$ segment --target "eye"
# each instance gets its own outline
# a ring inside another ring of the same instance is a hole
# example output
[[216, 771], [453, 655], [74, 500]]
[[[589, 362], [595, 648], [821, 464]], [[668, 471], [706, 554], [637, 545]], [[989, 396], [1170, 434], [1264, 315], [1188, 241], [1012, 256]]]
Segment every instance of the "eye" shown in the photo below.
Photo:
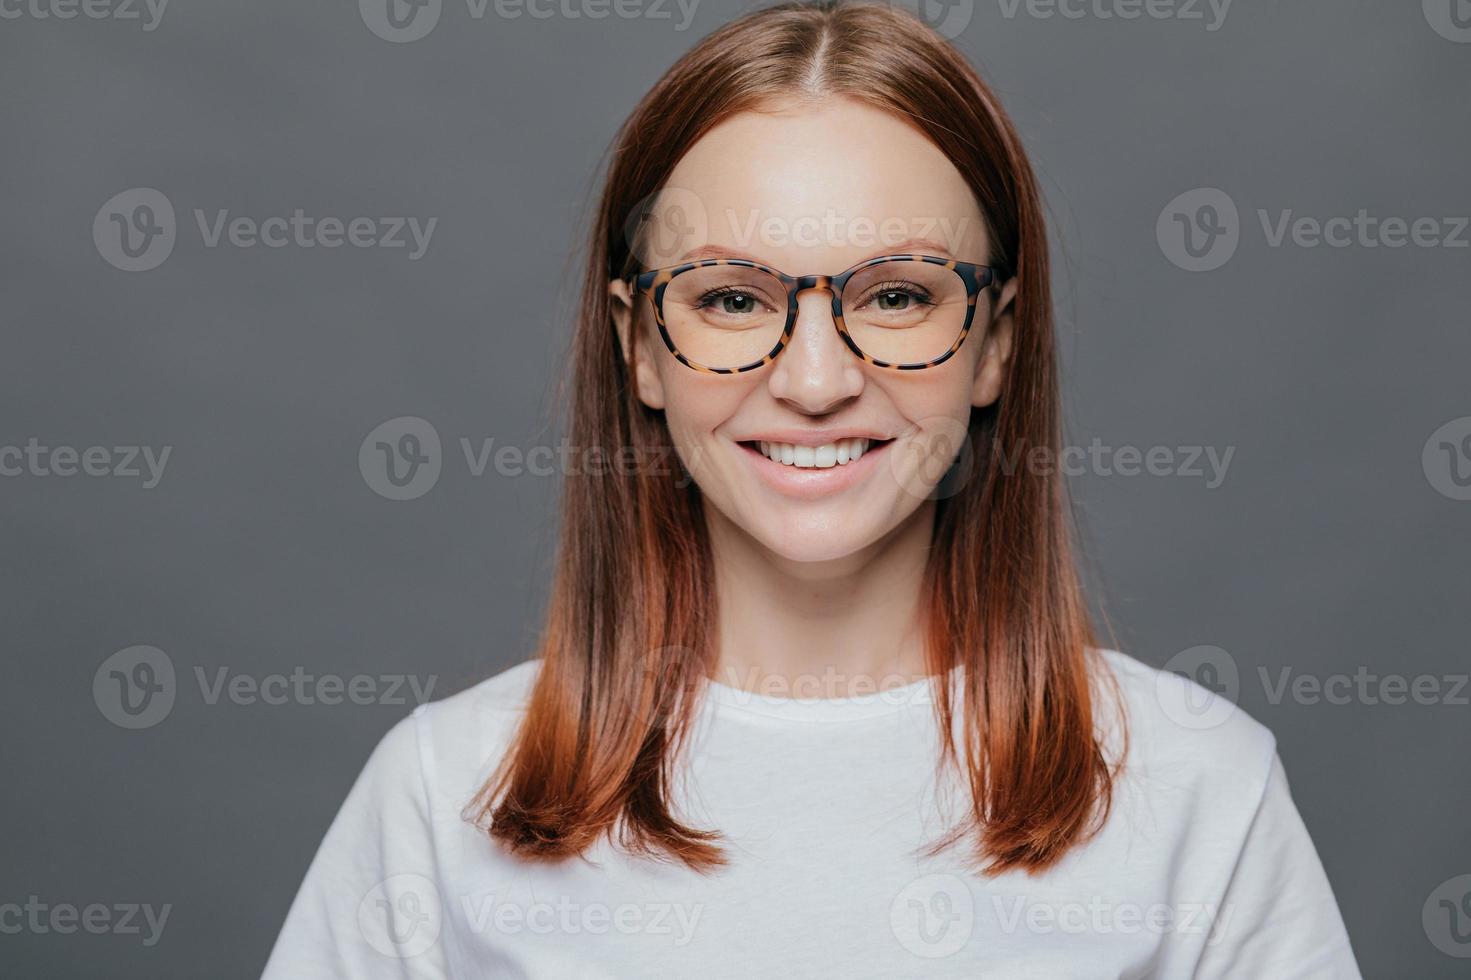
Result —
[[911, 295], [905, 291], [892, 289], [877, 294], [876, 298], [878, 307], [887, 310], [899, 310], [907, 308]]
[[736, 316], [758, 312], [763, 306], [762, 301], [752, 292], [735, 287], [722, 287], [712, 289], [701, 295], [696, 304], [696, 309], [712, 309], [720, 314]]
[[903, 312], [912, 310], [920, 306], [933, 305], [932, 296], [923, 288], [913, 283], [896, 281], [878, 284], [870, 289], [863, 303], [871, 303], [880, 312]]

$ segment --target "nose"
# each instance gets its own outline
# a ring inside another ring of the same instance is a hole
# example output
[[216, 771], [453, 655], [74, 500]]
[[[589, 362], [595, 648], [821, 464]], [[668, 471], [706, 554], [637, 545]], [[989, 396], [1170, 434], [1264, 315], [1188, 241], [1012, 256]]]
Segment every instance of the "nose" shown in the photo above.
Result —
[[836, 410], [860, 394], [865, 382], [860, 363], [846, 347], [838, 333], [832, 314], [830, 287], [818, 286], [800, 291], [796, 298], [798, 309], [790, 341], [774, 362], [768, 384], [771, 395], [805, 414], [826, 414]]

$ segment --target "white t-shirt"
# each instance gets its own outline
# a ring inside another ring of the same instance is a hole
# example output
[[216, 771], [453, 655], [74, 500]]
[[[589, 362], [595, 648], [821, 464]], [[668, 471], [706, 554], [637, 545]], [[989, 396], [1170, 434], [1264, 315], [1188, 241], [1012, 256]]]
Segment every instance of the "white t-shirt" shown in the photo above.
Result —
[[[701, 709], [678, 807], [690, 826], [721, 831], [728, 866], [707, 876], [598, 845], [584, 859], [544, 865], [513, 859], [460, 816], [505, 748], [540, 662], [522, 663], [454, 697], [421, 706], [387, 733], [369, 759], [311, 863], [265, 971], [266, 980], [471, 977], [539, 980], [820, 978], [893, 980], [912, 976], [1055, 980], [1151, 977], [1342, 980], [1360, 977], [1328, 880], [1292, 799], [1271, 733], [1240, 710], [1184, 679], [1108, 650], [1097, 661], [1115, 672], [1128, 715], [1129, 753], [1110, 817], [1100, 834], [1039, 876], [1011, 873], [989, 878], [968, 872], [965, 842], [930, 859], [918, 853], [942, 831], [955, 788], [936, 794], [937, 733], [930, 704], [931, 680], [871, 695], [837, 699], [774, 698], [713, 683]], [[1117, 727], [1105, 720], [1106, 745], [1116, 746]]]

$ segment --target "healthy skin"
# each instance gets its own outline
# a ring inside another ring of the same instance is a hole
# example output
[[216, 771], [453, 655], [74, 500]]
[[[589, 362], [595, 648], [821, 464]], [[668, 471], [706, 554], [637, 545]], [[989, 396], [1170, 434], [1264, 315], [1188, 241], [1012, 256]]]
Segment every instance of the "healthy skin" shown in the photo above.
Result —
[[[635, 382], [640, 401], [664, 412], [676, 449], [692, 472], [706, 503], [720, 612], [717, 680], [747, 688], [796, 687], [816, 673], [836, 680], [826, 694], [839, 697], [909, 682], [926, 675], [917, 616], [935, 506], [926, 496], [956, 452], [972, 408], [996, 402], [1010, 351], [1014, 281], [980, 294], [970, 334], [955, 356], [935, 368], [901, 372], [864, 363], [846, 348], [836, 330], [826, 290], [802, 292], [793, 338], [774, 363], [738, 375], [706, 375], [676, 362], [655, 332], [651, 304], [615, 280], [609, 287], [624, 356], [637, 344]], [[963, 176], [920, 131], [895, 116], [848, 98], [733, 116], [710, 131], [682, 158], [665, 185], [712, 216], [757, 214], [768, 227], [813, 227], [812, 216], [838, 213], [887, 227], [957, 229], [958, 235], [894, 242], [851, 233], [751, 237], [740, 233], [749, 223], [710, 219], [687, 250], [653, 260], [660, 267], [694, 258], [745, 257], [794, 275], [836, 274], [871, 256], [912, 252], [987, 264], [992, 259], [983, 216]], [[778, 485], [787, 474], [763, 474], [758, 468], [778, 466], [740, 443], [795, 431], [814, 435], [880, 433], [894, 442], [868, 450], [859, 479], [832, 476], [844, 467], [804, 473], [835, 482], [804, 493]], [[663, 195], [652, 211], [656, 226], [662, 221]]]

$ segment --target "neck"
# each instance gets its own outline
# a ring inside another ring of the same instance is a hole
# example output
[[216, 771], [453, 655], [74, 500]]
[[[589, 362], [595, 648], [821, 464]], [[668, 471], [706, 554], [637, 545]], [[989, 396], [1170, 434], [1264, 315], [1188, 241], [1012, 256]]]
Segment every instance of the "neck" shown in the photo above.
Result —
[[924, 572], [932, 537], [934, 502], [927, 501], [898, 528], [854, 554], [823, 562], [796, 562], [772, 552], [712, 508], [707, 509], [719, 615], [715, 680], [733, 687], [785, 697], [844, 697], [884, 690], [920, 680], [927, 675], [922, 614]]

